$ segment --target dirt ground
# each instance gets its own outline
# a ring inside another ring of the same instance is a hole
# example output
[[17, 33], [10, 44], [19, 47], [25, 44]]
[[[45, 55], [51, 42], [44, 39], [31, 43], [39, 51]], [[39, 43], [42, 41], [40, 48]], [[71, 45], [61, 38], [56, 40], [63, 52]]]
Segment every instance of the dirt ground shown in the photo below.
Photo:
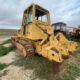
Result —
[[2, 76], [0, 79], [3, 80], [29, 80], [33, 79], [33, 74], [34, 76], [33, 71], [34, 70], [25, 70], [22, 68], [12, 65], [11, 65], [0, 72], [3, 74], [6, 70], [7, 72], [7, 74]]
[[4, 41], [10, 39], [12, 37], [9, 35], [0, 35], [0, 44]]
[[[33, 71], [34, 70], [25, 70], [22, 68], [17, 66], [11, 65], [11, 64], [14, 60], [15, 57], [17, 53], [16, 51], [12, 51], [10, 52], [6, 55], [2, 57], [0, 57], [0, 63], [3, 63], [10, 64], [10, 65], [6, 68], [0, 71], [0, 80], [29, 80], [33, 79], [34, 76]], [[10, 38], [10, 36], [0, 36], [0, 43], [1, 43], [6, 40]], [[6, 75], [4, 75], [5, 72]], [[39, 80], [38, 78], [37, 80]], [[2, 75], [2, 76], [1, 77], [1, 75]]]
[[[5, 63], [5, 64], [9, 64], [9, 66], [0, 71], [0, 80], [46, 80], [46, 79], [40, 79], [40, 78], [36, 77], [36, 79], [35, 78], [36, 75], [34, 74], [34, 69], [31, 68], [31, 69], [24, 69], [23, 65], [22, 67], [18, 66], [12, 64], [13, 61], [15, 60], [17, 54], [20, 54], [18, 53], [18, 50], [12, 51], [8, 53], [8, 54], [2, 57], [0, 57], [0, 63]], [[10, 38], [10, 36], [0, 36], [0, 43], [2, 43], [4, 41]], [[76, 77], [76, 79], [75, 80], [80, 80], [80, 77]], [[7, 44], [6, 47], [9, 46], [10, 44]], [[67, 78], [66, 80], [68, 80]], [[71, 59], [72, 62], [72, 59]], [[74, 59], [73, 59], [74, 60]], [[76, 60], [75, 61], [76, 61]], [[74, 61], [73, 61], [74, 62]]]
[[5, 56], [1, 57], [0, 58], [0, 63], [4, 63], [9, 64], [12, 62], [13, 62], [14, 58], [15, 58], [16, 52], [12, 52], [14, 51], [10, 52]]
[[[2, 74], [6, 73], [4, 72], [7, 71], [6, 75], [2, 75], [0, 78], [0, 80], [32, 80], [33, 79], [35, 75], [34, 76], [33, 70], [26, 70], [22, 67], [14, 66], [15, 65], [11, 65], [1, 71], [0, 73]], [[0, 63], [4, 63], [9, 64], [13, 62], [16, 55], [16, 51], [13, 51], [11, 52], [5, 56], [1, 57], [0, 58]], [[40, 79], [35, 79], [38, 80]]]

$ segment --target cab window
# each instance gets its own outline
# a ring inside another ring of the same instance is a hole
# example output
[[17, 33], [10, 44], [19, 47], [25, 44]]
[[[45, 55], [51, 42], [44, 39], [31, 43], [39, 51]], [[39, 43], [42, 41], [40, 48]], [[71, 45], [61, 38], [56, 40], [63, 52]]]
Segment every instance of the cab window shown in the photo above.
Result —
[[26, 24], [33, 22], [32, 21], [32, 7], [30, 8], [26, 11], [24, 12], [23, 19], [23, 25], [26, 26]]
[[28, 12], [28, 18], [27, 19], [28, 23], [32, 22], [32, 7]]
[[48, 14], [45, 12], [41, 11], [37, 9], [36, 8], [36, 12], [35, 16], [36, 20], [38, 20], [44, 22], [48, 22]]

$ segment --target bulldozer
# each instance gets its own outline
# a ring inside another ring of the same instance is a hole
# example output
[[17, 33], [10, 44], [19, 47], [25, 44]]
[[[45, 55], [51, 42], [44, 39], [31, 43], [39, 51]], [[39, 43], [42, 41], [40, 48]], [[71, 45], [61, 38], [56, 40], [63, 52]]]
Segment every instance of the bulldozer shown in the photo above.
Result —
[[51, 26], [50, 15], [49, 11], [36, 4], [32, 3], [34, 4], [32, 4], [26, 9], [24, 11], [23, 15], [21, 28], [18, 30], [16, 34], [11, 37], [12, 41], [17, 48], [18, 49], [21, 51], [21, 55], [25, 56], [23, 57], [28, 57], [33, 55], [36, 54], [43, 56], [43, 57], [48, 59], [49, 60], [54, 62], [61, 63], [64, 61], [64, 57], [68, 57], [69, 56], [69, 52], [68, 48], [64, 47], [63, 44], [60, 43], [54, 35], [54, 32]]

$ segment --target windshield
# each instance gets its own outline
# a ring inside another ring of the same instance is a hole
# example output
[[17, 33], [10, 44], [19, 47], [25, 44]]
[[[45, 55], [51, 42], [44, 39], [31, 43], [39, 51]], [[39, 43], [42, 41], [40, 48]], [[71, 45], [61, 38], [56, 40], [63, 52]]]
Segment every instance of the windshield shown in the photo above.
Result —
[[43, 22], [48, 22], [48, 14], [44, 12], [37, 9], [36, 8], [36, 12], [35, 19]]
[[60, 30], [65, 31], [66, 30], [66, 26], [64, 25], [54, 25], [54, 30]]

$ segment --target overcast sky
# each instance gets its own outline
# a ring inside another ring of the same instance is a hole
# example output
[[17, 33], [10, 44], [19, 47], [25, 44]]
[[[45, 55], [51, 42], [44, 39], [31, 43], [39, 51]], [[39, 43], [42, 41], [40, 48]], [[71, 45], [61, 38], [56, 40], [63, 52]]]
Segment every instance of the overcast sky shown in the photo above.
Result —
[[68, 26], [70, 26], [74, 27], [78, 25], [80, 25], [80, 0], [0, 0], [0, 28], [19, 28], [21, 26], [22, 18], [23, 13], [24, 9], [32, 3], [33, 3], [33, 2], [38, 4], [48, 10], [49, 10], [51, 15], [50, 14], [51, 18], [51, 22], [54, 23], [59, 21], [59, 22], [63, 21], [63, 22], [67, 23]]

